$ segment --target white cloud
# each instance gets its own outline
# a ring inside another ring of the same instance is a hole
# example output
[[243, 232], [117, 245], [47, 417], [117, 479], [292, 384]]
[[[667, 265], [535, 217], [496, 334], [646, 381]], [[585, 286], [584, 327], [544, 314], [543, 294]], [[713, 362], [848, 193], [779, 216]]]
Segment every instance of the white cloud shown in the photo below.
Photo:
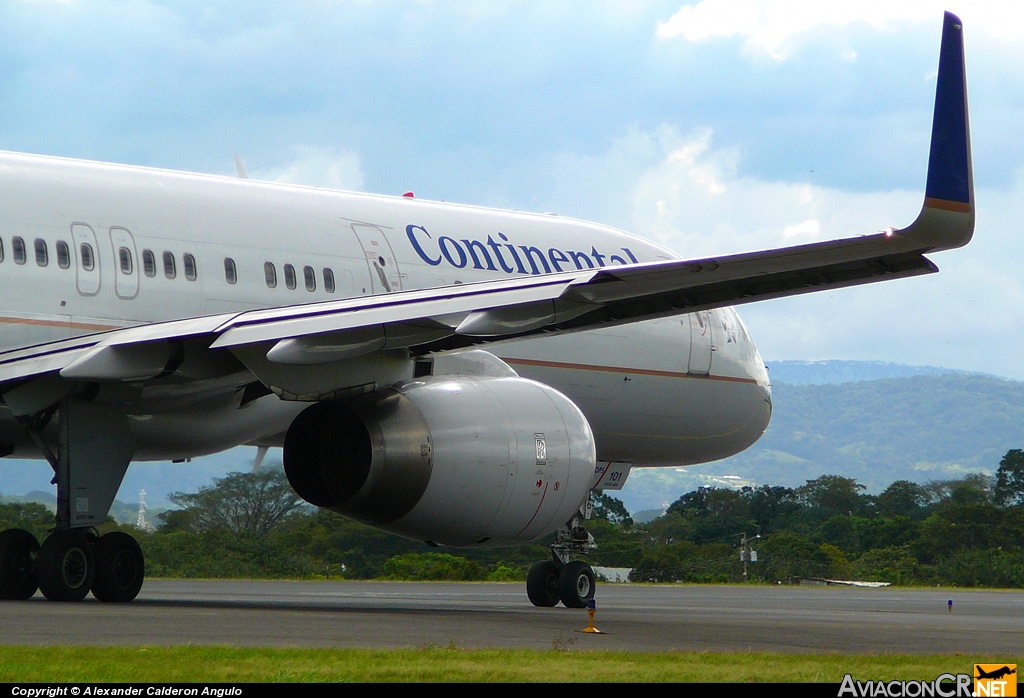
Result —
[[909, 224], [920, 203], [921, 194], [902, 192], [852, 194], [808, 183], [767, 181], [739, 174], [740, 152], [735, 148], [713, 149], [711, 130], [702, 128], [686, 138], [663, 126], [656, 139], [663, 149], [659, 158], [652, 158], [642, 172], [637, 173], [631, 196], [633, 213], [627, 224], [633, 231], [653, 238], [685, 256], [706, 256], [791, 245], [795, 236], [826, 239], [877, 232], [891, 225]]
[[791, 238], [801, 236], [806, 236], [811, 238], [815, 238], [819, 235], [821, 228], [819, 221], [812, 219], [808, 219], [796, 225], [788, 226], [783, 229], [782, 234], [784, 238]]
[[[979, 191], [978, 231], [968, 247], [933, 256], [942, 273], [922, 278], [895, 281], [741, 306], [740, 312], [766, 359], [816, 359], [841, 358], [938, 365], [1024, 378], [1024, 355], [1014, 348], [1024, 345], [1024, 280], [1017, 267], [1024, 256], [1024, 236], [1015, 235], [1024, 188], [1024, 172], [1011, 191]], [[665, 125], [650, 132], [634, 129], [614, 143], [604, 155], [578, 159], [577, 166], [589, 173], [584, 181], [562, 178], [568, 167], [557, 170], [557, 196], [549, 205], [557, 211], [565, 200], [581, 205], [584, 196], [574, 197], [574, 186], [585, 187], [590, 206], [573, 214], [604, 221], [657, 241], [685, 257], [693, 258], [787, 246], [804, 242], [857, 236], [905, 226], [914, 220], [924, 198], [921, 191], [855, 192], [798, 182], [768, 181], [741, 174], [741, 156], [735, 148], [715, 149], [712, 131], [702, 128], [685, 137]], [[630, 206], [619, 208], [611, 202], [627, 200]], [[562, 154], [560, 163], [573, 162], [572, 156]]]
[[724, 194], [726, 190], [720, 180], [725, 175], [735, 173], [735, 158], [728, 153], [722, 153], [723, 157], [705, 157], [709, 146], [712, 133], [710, 129], [704, 129], [694, 138], [669, 154], [665, 161], [666, 165], [679, 171], [694, 185], [709, 195], [714, 196]]
[[[863, 0], [859, 2], [820, 2], [813, 0], [703, 0], [693, 5], [685, 5], [667, 21], [658, 23], [657, 34], [662, 39], [680, 38], [693, 42], [739, 37], [743, 40], [745, 53], [781, 61], [789, 57], [799, 41], [815, 30], [827, 26], [840, 27], [858, 23], [868, 25], [877, 30], [892, 30], [897, 23], [934, 21], [941, 16], [948, 3], [937, 0], [904, 0], [898, 3], [887, 0]], [[1024, 18], [1024, 10], [1019, 3], [995, 2], [971, 3], [960, 16], [968, 24], [972, 22], [996, 36], [1007, 38], [1019, 37]], [[854, 60], [857, 53], [850, 51], [846, 55], [849, 60]]]
[[295, 150], [295, 158], [282, 167], [257, 170], [252, 174], [253, 178], [271, 180], [281, 182], [319, 186], [333, 189], [358, 191], [363, 189], [365, 178], [359, 155], [346, 150], [305, 146], [297, 146]]

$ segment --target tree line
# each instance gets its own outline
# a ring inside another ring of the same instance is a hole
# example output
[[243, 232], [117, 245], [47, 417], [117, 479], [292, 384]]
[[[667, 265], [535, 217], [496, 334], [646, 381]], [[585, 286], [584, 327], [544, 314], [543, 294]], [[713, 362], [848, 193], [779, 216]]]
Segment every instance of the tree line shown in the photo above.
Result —
[[[749, 567], [750, 581], [777, 583], [803, 577], [887, 582], [898, 585], [937, 585], [1024, 588], [1024, 450], [1010, 450], [993, 477], [978, 474], [921, 484], [900, 479], [875, 496], [854, 479], [826, 474], [799, 487], [701, 488], [681, 496], [655, 521], [635, 523], [621, 501], [606, 493], [594, 494], [594, 518], [587, 524], [599, 546], [587, 561], [596, 566], [632, 568], [631, 580], [649, 582], [742, 582], [741, 541], [746, 535], [758, 557]], [[289, 578], [522, 580], [533, 563], [548, 556], [547, 541], [508, 549], [435, 549], [303, 504], [278, 468], [251, 473], [233, 473], [194, 493], [176, 493], [169, 498], [181, 508], [163, 513], [159, 528], [145, 533], [109, 520], [99, 531], [122, 529], [137, 537], [146, 555], [147, 576], [190, 578]], [[53, 525], [52, 514], [40, 504], [0, 503], [0, 529], [27, 528], [41, 540]]]

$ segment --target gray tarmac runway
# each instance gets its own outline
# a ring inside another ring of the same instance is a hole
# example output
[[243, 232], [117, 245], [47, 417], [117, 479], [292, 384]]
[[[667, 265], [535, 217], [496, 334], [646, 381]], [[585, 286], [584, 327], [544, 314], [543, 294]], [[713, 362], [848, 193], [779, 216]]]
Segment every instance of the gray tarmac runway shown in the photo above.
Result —
[[[129, 605], [101, 604], [91, 598], [76, 604], [47, 603], [40, 595], [26, 602], [0, 602], [0, 644], [160, 645], [191, 644], [378, 648], [444, 646], [467, 648], [509, 647], [655, 651], [676, 650], [871, 653], [978, 653], [995, 658], [1024, 653], [1024, 592], [828, 587], [598, 585], [596, 626], [606, 635], [582, 634], [588, 620], [585, 609], [537, 609], [528, 603], [522, 584], [362, 582], [212, 581], [147, 581], [138, 599]], [[954, 600], [953, 613], [947, 613], [947, 600]]]

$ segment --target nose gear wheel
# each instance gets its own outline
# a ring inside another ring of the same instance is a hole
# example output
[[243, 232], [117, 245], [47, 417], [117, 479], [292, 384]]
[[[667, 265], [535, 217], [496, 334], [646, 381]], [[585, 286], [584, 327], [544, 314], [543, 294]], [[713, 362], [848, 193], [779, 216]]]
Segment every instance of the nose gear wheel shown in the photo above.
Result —
[[527, 577], [527, 594], [532, 604], [539, 607], [554, 607], [559, 601], [559, 571], [553, 562], [549, 560], [534, 563]]
[[590, 600], [594, 597], [595, 587], [595, 575], [590, 565], [581, 561], [572, 561], [565, 565], [559, 573], [559, 597], [565, 607], [574, 608], [585, 608]]

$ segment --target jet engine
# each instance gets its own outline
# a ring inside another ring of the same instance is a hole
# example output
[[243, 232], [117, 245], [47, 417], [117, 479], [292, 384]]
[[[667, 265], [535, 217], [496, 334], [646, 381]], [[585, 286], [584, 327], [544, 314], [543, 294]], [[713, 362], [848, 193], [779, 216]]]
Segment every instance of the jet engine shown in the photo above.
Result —
[[460, 375], [427, 377], [344, 402], [320, 402], [298, 415], [287, 433], [284, 446], [284, 469], [295, 491], [308, 502], [399, 535], [431, 543], [465, 547], [514, 545], [540, 538], [565, 524], [583, 503], [595, 477], [595, 440], [585, 417], [571, 400], [551, 387], [521, 377], [474, 377]]

